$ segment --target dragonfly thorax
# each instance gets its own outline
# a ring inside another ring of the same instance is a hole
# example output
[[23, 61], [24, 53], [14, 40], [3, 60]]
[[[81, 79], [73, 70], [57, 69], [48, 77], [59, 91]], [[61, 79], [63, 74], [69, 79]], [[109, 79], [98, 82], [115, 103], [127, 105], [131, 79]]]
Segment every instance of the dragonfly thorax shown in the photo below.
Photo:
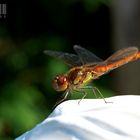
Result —
[[71, 69], [69, 73], [68, 74], [68, 79], [70, 80], [68, 80], [71, 84], [73, 87], [80, 87], [84, 84], [88, 83], [89, 81], [93, 79], [93, 76], [91, 72], [86, 69], [82, 67], [79, 67]]

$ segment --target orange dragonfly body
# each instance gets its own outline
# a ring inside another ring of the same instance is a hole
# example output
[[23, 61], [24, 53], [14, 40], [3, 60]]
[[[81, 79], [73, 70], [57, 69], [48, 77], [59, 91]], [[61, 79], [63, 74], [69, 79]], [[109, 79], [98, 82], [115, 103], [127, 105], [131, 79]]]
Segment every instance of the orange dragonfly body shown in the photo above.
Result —
[[[65, 100], [66, 99], [69, 92], [71, 93], [73, 90], [76, 91], [80, 91], [84, 93], [83, 99], [86, 95], [86, 94], [87, 93], [82, 90], [85, 89], [89, 88], [94, 90], [94, 87], [89, 86], [85, 85], [90, 82], [92, 80], [94, 80], [98, 78], [102, 75], [108, 72], [125, 64], [132, 61], [136, 60], [140, 58], [140, 51], [135, 47], [130, 47], [121, 49], [116, 52], [107, 59], [104, 61], [86, 49], [76, 45], [75, 44], [74, 49], [78, 55], [55, 51], [47, 50], [43, 52], [48, 55], [53, 57], [58, 58], [64, 61], [69, 65], [73, 67], [67, 72], [67, 73], [56, 76], [53, 81], [53, 86], [56, 91], [66, 91], [65, 97], [61, 100]], [[103, 99], [104, 99], [103, 95], [100, 93], [98, 89], [96, 89], [100, 94]]]

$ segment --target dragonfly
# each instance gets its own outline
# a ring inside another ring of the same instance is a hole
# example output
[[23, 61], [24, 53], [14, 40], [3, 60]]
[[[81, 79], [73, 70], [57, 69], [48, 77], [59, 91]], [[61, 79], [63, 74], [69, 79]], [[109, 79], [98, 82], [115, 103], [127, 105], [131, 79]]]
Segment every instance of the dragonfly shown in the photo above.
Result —
[[115, 69], [129, 62], [136, 60], [140, 58], [140, 52], [137, 47], [133, 47], [123, 48], [117, 51], [105, 60], [104, 61], [93, 53], [86, 49], [78, 45], [74, 45], [73, 49], [74, 49], [77, 54], [73, 54], [64, 52], [48, 50], [45, 50], [44, 53], [52, 57], [62, 60], [71, 67], [69, 71], [68, 71], [64, 74], [57, 75], [54, 79], [52, 83], [53, 83], [53, 88], [57, 91], [61, 91], [65, 92], [64, 97], [60, 100], [58, 104], [62, 102], [68, 98], [66, 97], [74, 91], [83, 93], [83, 97], [82, 98], [79, 102], [86, 97], [87, 93], [86, 91], [85, 93], [85, 89], [92, 89], [96, 97], [96, 92], [94, 91], [97, 91], [104, 100], [106, 104], [107, 102], [102, 94], [96, 87], [90, 86], [87, 84], [94, 80], [107, 73], [114, 69]]

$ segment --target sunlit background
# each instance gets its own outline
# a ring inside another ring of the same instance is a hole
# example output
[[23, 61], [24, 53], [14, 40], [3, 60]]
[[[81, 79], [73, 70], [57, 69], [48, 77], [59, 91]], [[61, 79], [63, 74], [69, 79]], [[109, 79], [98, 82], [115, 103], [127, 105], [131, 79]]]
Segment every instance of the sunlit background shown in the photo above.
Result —
[[[54, 1], [44, 0], [36, 1], [20, 0], [22, 1], [15, 0], [10, 3], [5, 1], [7, 8], [5, 17], [1, 14], [0, 21], [0, 139], [5, 140], [11, 140], [34, 127], [38, 123], [40, 122], [48, 116], [52, 110], [57, 100], [61, 97], [63, 93], [58, 93], [53, 90], [51, 82], [55, 75], [66, 72], [70, 68], [60, 61], [45, 55], [43, 51], [47, 49], [69, 52], [70, 53], [75, 53], [73, 49], [73, 45], [78, 44], [90, 50], [103, 59], [105, 59], [111, 55], [117, 49], [134, 45], [139, 46], [140, 44], [140, 20], [139, 16], [140, 11], [138, 6], [138, 0], [134, 0], [133, 4], [128, 0], [124, 0], [116, 2], [112, 2], [111, 0], [58, 0]], [[102, 77], [94, 82], [93, 85], [99, 88], [99, 89], [105, 97], [123, 94], [139, 94], [140, 90], [140, 85], [139, 87], [140, 79], [139, 75], [140, 67], [140, 61], [129, 64], [110, 73]], [[87, 98], [95, 98], [94, 94], [88, 94]], [[76, 95], [71, 97], [71, 99], [76, 98], [81, 98], [81, 95]]]

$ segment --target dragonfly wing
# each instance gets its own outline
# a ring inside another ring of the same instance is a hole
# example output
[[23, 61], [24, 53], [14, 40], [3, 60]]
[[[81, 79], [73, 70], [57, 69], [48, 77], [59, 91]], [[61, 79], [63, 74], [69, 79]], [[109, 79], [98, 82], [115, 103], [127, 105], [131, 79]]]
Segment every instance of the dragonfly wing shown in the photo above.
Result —
[[58, 51], [45, 50], [44, 53], [52, 57], [57, 58], [63, 61], [67, 64], [72, 67], [73, 66], [78, 66], [82, 65], [82, 64], [78, 56], [74, 54], [67, 53]]
[[84, 48], [77, 45], [73, 45], [75, 46], [73, 47], [76, 52], [78, 55], [81, 61], [84, 65], [86, 64], [99, 62], [104, 61], [98, 57], [94, 54], [88, 50]]
[[138, 48], [134, 47], [130, 47], [128, 48], [124, 48], [119, 50], [108, 58], [108, 59], [105, 60], [105, 64], [106, 62], [109, 63], [113, 63], [124, 59], [125, 58], [126, 58], [135, 54], [138, 52]]

